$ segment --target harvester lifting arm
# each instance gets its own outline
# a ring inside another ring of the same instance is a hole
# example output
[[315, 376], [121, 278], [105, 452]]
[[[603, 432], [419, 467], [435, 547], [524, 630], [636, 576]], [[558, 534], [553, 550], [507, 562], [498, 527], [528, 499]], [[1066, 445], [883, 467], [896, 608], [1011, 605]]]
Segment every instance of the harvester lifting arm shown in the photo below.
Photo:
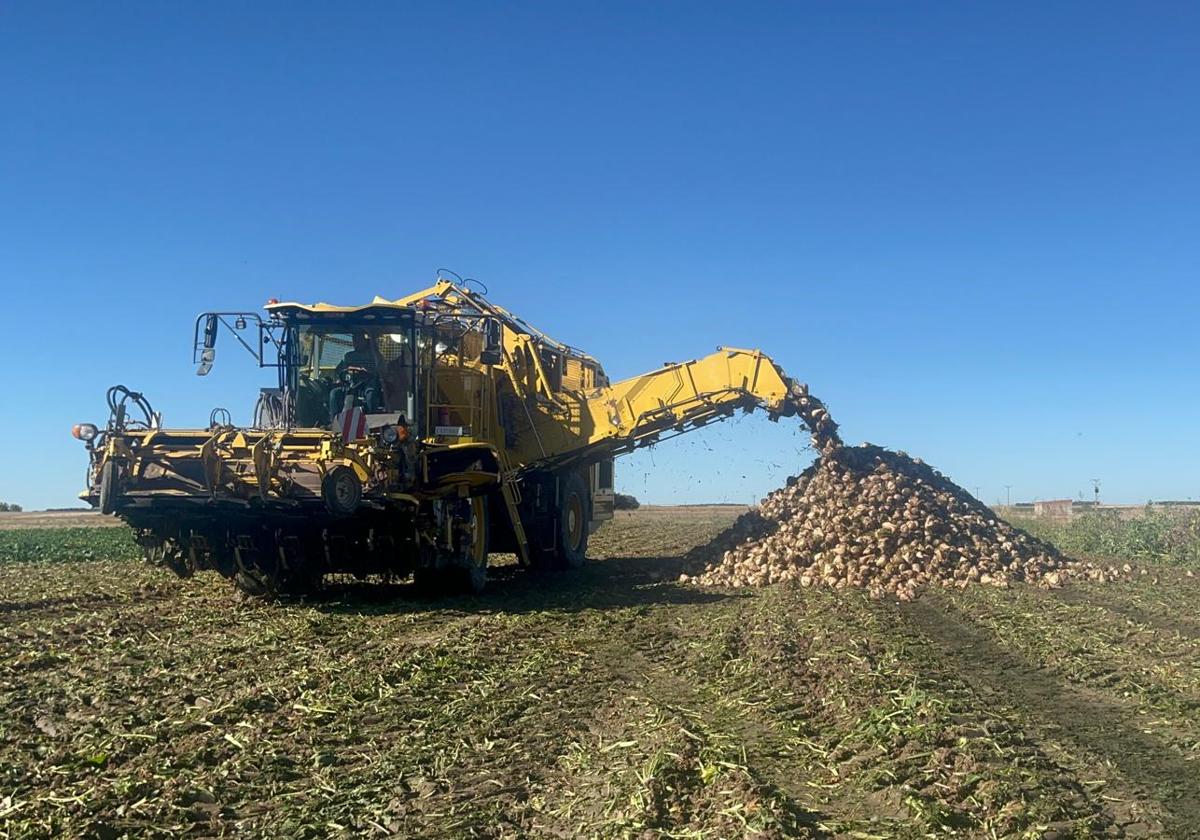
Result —
[[823, 451], [840, 443], [835, 425], [820, 401], [808, 394], [807, 386], [788, 377], [769, 357], [757, 350], [719, 348], [717, 352], [698, 360], [669, 364], [658, 370], [627, 379], [586, 394], [578, 409], [578, 423], [538, 423], [539, 438], [550, 455], [532, 466], [552, 466], [570, 463], [585, 463], [620, 454], [705, 425], [732, 416], [737, 409], [765, 408], [771, 420], [798, 414], [812, 431], [814, 446]]

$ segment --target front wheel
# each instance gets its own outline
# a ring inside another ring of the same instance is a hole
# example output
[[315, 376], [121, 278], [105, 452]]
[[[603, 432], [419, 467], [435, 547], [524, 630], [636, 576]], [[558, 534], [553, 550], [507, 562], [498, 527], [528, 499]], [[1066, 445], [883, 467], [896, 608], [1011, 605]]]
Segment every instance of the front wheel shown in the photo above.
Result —
[[489, 547], [488, 542], [488, 505], [486, 496], [476, 496], [470, 500], [470, 516], [469, 525], [464, 534], [464, 545], [457, 564], [449, 570], [455, 579], [453, 588], [473, 594], [480, 594], [486, 588]]
[[457, 523], [458, 543], [454, 551], [430, 548], [423, 551], [413, 578], [416, 589], [425, 594], [434, 596], [463, 593], [480, 594], [486, 588], [489, 547], [488, 542], [488, 505], [486, 496], [477, 496], [467, 502], [466, 517]]
[[109, 460], [103, 464], [100, 472], [99, 493], [99, 508], [102, 514], [109, 515], [115, 512], [119, 477], [116, 462]]

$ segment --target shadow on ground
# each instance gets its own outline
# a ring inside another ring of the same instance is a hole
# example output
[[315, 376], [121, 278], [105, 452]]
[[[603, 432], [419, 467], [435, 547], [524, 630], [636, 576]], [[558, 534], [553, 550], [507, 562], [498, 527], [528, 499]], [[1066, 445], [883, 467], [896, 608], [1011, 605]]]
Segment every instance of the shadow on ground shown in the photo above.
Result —
[[680, 604], [705, 604], [743, 596], [699, 590], [675, 584], [683, 566], [682, 557], [614, 557], [585, 563], [582, 568], [557, 572], [531, 572], [512, 564], [491, 569], [487, 589], [481, 595], [433, 597], [418, 593], [411, 583], [350, 583], [333, 585], [304, 603], [323, 611], [384, 614], [436, 610], [455, 610], [467, 613], [519, 613], [549, 611], [572, 611]]

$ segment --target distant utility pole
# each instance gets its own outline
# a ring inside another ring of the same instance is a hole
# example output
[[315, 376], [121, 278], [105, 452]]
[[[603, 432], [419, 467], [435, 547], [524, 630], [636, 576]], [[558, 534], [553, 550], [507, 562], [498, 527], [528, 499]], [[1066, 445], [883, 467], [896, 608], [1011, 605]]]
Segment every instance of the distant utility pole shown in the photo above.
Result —
[[981, 500], [980, 490], [982, 489], [978, 486], [974, 486], [974, 495], [977, 500]]
[[1006, 490], [1006, 506], [1011, 508], [1011, 489], [1012, 485], [1004, 485]]
[[1090, 479], [1090, 480], [1094, 488], [1094, 499], [1095, 507], [1098, 508], [1099, 502], [1100, 484], [1101, 480], [1097, 478]]

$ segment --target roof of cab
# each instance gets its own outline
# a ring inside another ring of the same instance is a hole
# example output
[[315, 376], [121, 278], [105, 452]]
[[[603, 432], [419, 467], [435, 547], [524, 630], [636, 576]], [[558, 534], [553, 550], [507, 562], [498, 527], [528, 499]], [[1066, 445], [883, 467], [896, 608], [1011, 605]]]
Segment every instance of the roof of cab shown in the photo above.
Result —
[[359, 306], [339, 306], [321, 302], [306, 304], [295, 302], [279, 302], [267, 304], [265, 308], [269, 313], [296, 317], [333, 315], [338, 316], [361, 315], [372, 317], [380, 317], [414, 311], [413, 307], [399, 304], [388, 300], [380, 296], [376, 296], [371, 303]]

